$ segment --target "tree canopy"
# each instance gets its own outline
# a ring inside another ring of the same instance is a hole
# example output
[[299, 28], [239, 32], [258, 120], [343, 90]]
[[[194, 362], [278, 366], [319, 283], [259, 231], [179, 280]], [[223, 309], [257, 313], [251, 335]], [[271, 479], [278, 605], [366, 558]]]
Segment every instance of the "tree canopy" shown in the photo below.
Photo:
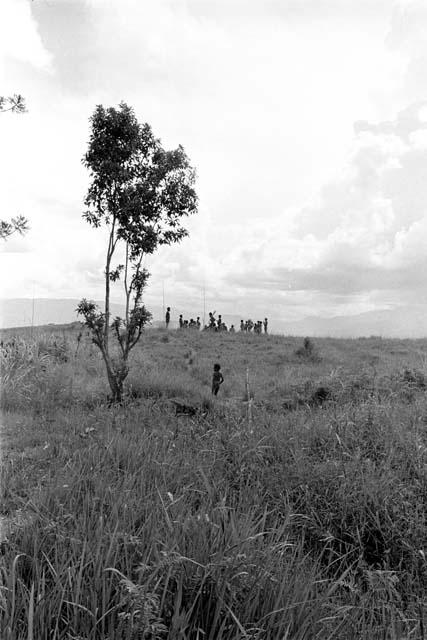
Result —
[[90, 172], [92, 180], [85, 202], [88, 208], [83, 217], [96, 228], [104, 223], [116, 225], [116, 237], [128, 242], [131, 260], [142, 254], [152, 254], [159, 245], [170, 244], [179, 241], [187, 235], [187, 231], [181, 224], [182, 217], [197, 212], [197, 197], [194, 188], [195, 175], [182, 146], [172, 151], [165, 151], [148, 124], [139, 124], [132, 108], [122, 102], [118, 109], [98, 106], [91, 119], [92, 128], [88, 150], [83, 161]]

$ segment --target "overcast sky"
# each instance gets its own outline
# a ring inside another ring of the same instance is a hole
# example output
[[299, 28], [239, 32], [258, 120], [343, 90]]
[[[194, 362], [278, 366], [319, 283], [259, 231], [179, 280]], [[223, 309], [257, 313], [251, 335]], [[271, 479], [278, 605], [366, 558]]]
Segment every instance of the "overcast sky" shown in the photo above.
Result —
[[0, 0], [0, 96], [20, 92], [27, 98], [27, 115], [0, 114], [0, 210], [3, 218], [24, 213], [32, 226], [26, 238], [13, 238], [2, 245], [2, 297], [103, 297], [104, 237], [81, 219], [88, 175], [81, 163], [89, 135], [89, 118], [96, 105], [115, 106], [122, 100], [133, 106], [139, 120], [148, 122], [167, 149], [182, 144], [198, 173], [199, 213], [188, 222], [190, 237], [179, 245], [165, 249], [146, 261], [152, 275], [146, 302], [161, 305], [164, 285], [167, 305], [200, 313], [204, 285], [208, 309], [260, 318], [269, 315], [273, 322], [310, 315], [349, 314], [427, 301], [427, 1], [376, 0]]

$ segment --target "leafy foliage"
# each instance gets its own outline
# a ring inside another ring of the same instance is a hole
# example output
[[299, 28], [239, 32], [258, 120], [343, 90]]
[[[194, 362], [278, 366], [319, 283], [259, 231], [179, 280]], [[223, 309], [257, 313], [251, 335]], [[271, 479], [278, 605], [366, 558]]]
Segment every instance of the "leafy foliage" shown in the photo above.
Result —
[[5, 220], [0, 220], [0, 238], [4, 240], [8, 238], [13, 234], [17, 232], [22, 235], [27, 232], [29, 228], [27, 219], [21, 215], [13, 218], [9, 221]]
[[175, 243], [189, 234], [181, 225], [181, 218], [197, 211], [197, 198], [194, 188], [195, 174], [182, 147], [169, 151], [164, 150], [148, 124], [139, 125], [132, 109], [122, 102], [119, 109], [97, 107], [91, 119], [92, 129], [88, 150], [83, 161], [90, 172], [92, 180], [85, 202], [88, 208], [83, 217], [95, 228], [105, 224], [116, 224], [116, 239], [125, 240], [129, 245], [131, 261], [138, 259], [141, 253], [152, 254], [159, 245]]
[[92, 331], [92, 341], [101, 349], [105, 323], [105, 314], [101, 312], [95, 302], [89, 301], [84, 298], [80, 302], [77, 308], [77, 313], [84, 317], [86, 326]]
[[23, 96], [19, 94], [14, 94], [11, 96], [0, 96], [0, 113], [3, 112], [9, 111], [17, 113], [22, 113], [26, 112], [25, 100]]

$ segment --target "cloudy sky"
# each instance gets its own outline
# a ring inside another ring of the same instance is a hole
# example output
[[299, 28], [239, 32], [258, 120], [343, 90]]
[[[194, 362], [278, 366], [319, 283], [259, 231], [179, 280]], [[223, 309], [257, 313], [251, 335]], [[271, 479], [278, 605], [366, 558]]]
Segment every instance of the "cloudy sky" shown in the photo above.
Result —
[[199, 213], [188, 222], [189, 239], [146, 260], [152, 275], [146, 302], [161, 306], [163, 286], [167, 303], [175, 309], [202, 311], [202, 291], [205, 286], [207, 307], [244, 316], [272, 317], [272, 324], [309, 315], [346, 315], [427, 301], [427, 1], [353, 0], [18, 0], [0, 0], [0, 95], [24, 94], [29, 112], [24, 115], [0, 114], [0, 205], [3, 218], [22, 213], [30, 219], [31, 229], [26, 237], [11, 239], [1, 247], [2, 297], [102, 298], [104, 237], [81, 219], [88, 175], [81, 163], [89, 135], [89, 118], [96, 105], [115, 106], [122, 100], [133, 106], [139, 120], [148, 122], [167, 149], [182, 144], [198, 173]]

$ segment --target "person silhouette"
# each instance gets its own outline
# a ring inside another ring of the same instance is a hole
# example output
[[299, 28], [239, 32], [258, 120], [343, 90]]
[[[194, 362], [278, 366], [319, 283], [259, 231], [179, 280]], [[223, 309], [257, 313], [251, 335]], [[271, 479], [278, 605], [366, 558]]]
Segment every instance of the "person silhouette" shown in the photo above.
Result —
[[221, 372], [221, 367], [219, 363], [215, 363], [217, 364], [214, 364], [214, 370], [212, 380], [212, 394], [216, 396], [219, 390], [220, 386], [224, 381], [224, 378]]

